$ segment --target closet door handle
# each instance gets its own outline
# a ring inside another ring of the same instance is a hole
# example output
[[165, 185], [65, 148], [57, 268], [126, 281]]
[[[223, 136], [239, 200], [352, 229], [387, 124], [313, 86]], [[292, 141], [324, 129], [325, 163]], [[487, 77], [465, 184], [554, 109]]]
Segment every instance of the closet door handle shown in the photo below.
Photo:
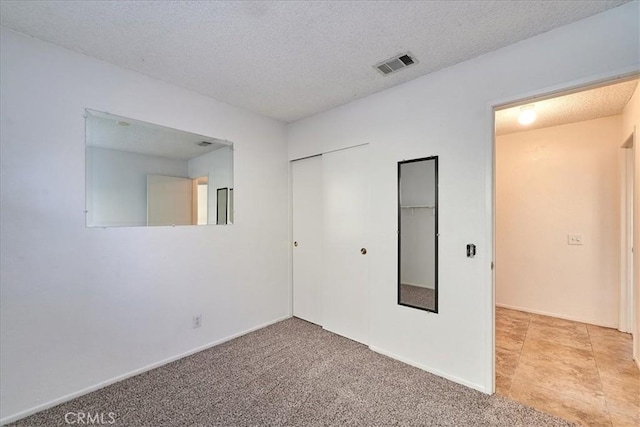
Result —
[[293, 244], [295, 248], [296, 247], [298, 246], [298, 242], [296, 241], [295, 240]]
[[361, 250], [360, 251], [362, 255], [366, 255], [367, 251], [367, 249], [365, 248], [361, 248]]

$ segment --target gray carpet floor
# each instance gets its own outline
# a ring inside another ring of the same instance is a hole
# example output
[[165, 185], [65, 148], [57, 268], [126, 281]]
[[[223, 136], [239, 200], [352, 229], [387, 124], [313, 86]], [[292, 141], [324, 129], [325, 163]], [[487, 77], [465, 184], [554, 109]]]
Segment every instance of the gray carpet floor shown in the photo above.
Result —
[[317, 326], [295, 318], [289, 319], [110, 386], [16, 422], [12, 426], [66, 426], [65, 413], [74, 412], [115, 414], [115, 426], [528, 426], [567, 426], [572, 424], [498, 396], [489, 396], [373, 352], [365, 346], [328, 332]]
[[405, 284], [400, 284], [400, 301], [401, 303], [416, 307], [427, 308], [434, 311], [435, 305], [435, 290], [432, 289]]

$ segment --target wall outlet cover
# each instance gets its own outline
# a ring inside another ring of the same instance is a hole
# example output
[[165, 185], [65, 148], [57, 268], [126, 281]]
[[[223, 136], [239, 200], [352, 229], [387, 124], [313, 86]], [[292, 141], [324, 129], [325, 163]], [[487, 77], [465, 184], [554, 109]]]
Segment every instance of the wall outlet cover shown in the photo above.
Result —
[[580, 234], [569, 234], [568, 237], [568, 244], [571, 245], [583, 245], [583, 236]]

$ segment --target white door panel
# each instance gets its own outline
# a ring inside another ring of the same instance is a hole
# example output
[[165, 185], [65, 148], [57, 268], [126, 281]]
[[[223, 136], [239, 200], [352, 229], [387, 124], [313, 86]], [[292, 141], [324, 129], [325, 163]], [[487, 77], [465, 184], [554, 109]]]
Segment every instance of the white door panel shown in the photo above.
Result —
[[369, 273], [368, 256], [361, 253], [361, 249], [366, 249], [366, 242], [368, 226], [369, 192], [368, 163], [367, 158], [368, 146], [362, 146], [323, 154], [324, 231], [323, 236], [323, 281], [322, 298], [323, 328], [367, 345], [369, 338]]
[[294, 245], [293, 250], [293, 315], [300, 318], [322, 326], [320, 294], [322, 271], [322, 229], [323, 225], [322, 156], [317, 156], [292, 162], [292, 220]]

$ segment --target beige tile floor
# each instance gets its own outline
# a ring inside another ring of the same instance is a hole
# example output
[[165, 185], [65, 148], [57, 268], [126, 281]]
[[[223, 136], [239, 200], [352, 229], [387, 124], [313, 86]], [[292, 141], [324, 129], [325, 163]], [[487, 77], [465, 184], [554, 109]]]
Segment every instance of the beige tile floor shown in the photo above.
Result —
[[632, 359], [632, 342], [631, 335], [607, 328], [496, 307], [496, 392], [513, 400], [574, 422], [589, 426], [640, 426], [640, 371]]

